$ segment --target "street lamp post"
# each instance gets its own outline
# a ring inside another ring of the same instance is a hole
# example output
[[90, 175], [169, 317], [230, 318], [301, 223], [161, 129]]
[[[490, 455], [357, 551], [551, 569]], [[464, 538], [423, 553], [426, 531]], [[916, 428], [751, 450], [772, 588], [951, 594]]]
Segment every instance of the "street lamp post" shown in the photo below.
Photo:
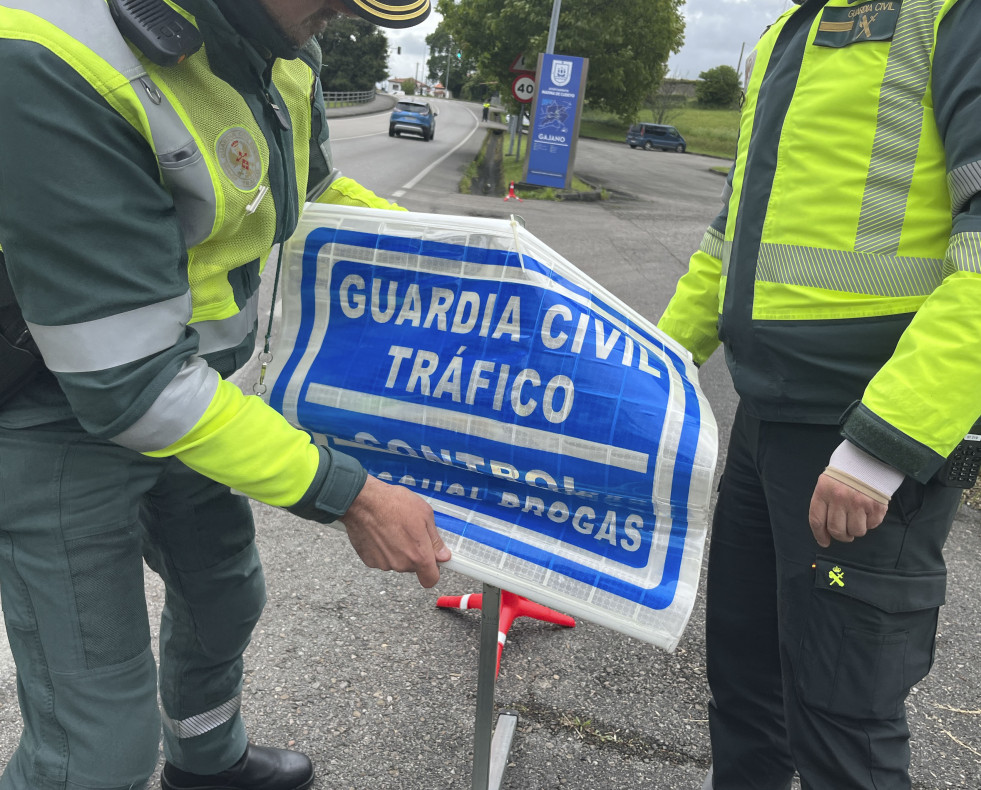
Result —
[[[546, 54], [554, 54], [554, 49], [561, 6], [561, 0], [553, 0], [552, 10], [549, 30], [546, 48]], [[521, 131], [522, 119], [526, 110], [523, 105], [518, 115], [517, 135], [518, 139], [518, 150], [516, 157], [520, 160], [521, 140]], [[514, 139], [512, 135], [512, 144]]]
[[451, 40], [450, 38], [447, 47], [447, 58], [444, 89], [444, 95], [448, 97], [449, 95], [449, 83], [450, 63], [450, 59], [453, 46], [452, 38]]
[[546, 48], [546, 54], [554, 54], [554, 49], [559, 17], [561, 6], [561, 0], [553, 0], [552, 12]]

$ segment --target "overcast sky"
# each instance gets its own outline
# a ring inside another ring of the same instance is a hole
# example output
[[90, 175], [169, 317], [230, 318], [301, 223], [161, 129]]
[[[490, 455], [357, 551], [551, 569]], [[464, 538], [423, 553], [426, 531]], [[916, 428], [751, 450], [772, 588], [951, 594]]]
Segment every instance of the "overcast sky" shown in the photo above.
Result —
[[[766, 26], [791, 4], [792, 0], [688, 0], [682, 10], [686, 19], [685, 42], [680, 52], [669, 60], [669, 75], [695, 80], [701, 72], [724, 64], [736, 67], [739, 63], [741, 46], [745, 43], [746, 53], [753, 47]], [[426, 36], [435, 30], [441, 17], [434, 11], [422, 25], [404, 30], [387, 30], [386, 34], [392, 47], [389, 59], [390, 72], [393, 77], [424, 77], [425, 62], [427, 57]], [[402, 47], [401, 55], [396, 54], [396, 46]], [[558, 24], [561, 30], [561, 12]]]

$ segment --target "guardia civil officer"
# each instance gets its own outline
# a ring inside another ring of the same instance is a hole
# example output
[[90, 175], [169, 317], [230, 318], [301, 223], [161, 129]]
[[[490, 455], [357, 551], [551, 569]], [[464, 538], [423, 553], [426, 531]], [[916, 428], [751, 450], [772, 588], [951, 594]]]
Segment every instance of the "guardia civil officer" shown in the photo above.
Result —
[[977, 93], [981, 80], [981, 3], [964, 0], [911, 0], [865, 3], [842, 0], [807, 0], [785, 12], [765, 33], [756, 48], [741, 115], [738, 149], [723, 209], [706, 233], [659, 324], [703, 363], [721, 342], [739, 399], [712, 529], [707, 585], [707, 642], [713, 772], [704, 787], [719, 790], [783, 790], [797, 771], [804, 789], [897, 790], [910, 787], [906, 693], [931, 670], [939, 606], [945, 599], [944, 545], [966, 476], [945, 461], [981, 414], [981, 108]]
[[[254, 345], [260, 273], [272, 246], [292, 234], [305, 199], [380, 207], [391, 205], [333, 170], [320, 81], [320, 53], [313, 36], [339, 13], [352, 11], [377, 24], [400, 28], [422, 21], [429, 12], [429, 0], [6, 0], [0, 4], [0, 237], [7, 273], [0, 291], [0, 577], [6, 626], [16, 665], [24, 734], [0, 781], [3, 790], [142, 787], [156, 767], [162, 720], [165, 788], [305, 789], [313, 781], [312, 763], [303, 755], [249, 744], [240, 712], [242, 655], [266, 598], [248, 499], [232, 490], [321, 523], [343, 518], [351, 542], [368, 566], [416, 573], [422, 585], [433, 586], [449, 553], [435, 531], [431, 509], [413, 493], [373, 479], [351, 458], [316, 445], [254, 396], [247, 397], [226, 378], [250, 358]], [[160, 643], [159, 696], [144, 594], [142, 555], [167, 584]]]

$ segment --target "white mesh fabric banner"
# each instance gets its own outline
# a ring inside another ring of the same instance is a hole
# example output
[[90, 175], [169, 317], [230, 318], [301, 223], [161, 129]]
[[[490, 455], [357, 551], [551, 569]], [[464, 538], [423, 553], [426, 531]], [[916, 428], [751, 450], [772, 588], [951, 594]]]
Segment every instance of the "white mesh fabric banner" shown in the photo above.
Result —
[[269, 402], [292, 422], [361, 461], [371, 475], [412, 488], [432, 504], [441, 533], [454, 554], [448, 568], [673, 651], [690, 616], [698, 583], [717, 448], [717, 428], [688, 353], [629, 307], [513, 221], [310, 205], [285, 249], [281, 277], [282, 321], [267, 381]]

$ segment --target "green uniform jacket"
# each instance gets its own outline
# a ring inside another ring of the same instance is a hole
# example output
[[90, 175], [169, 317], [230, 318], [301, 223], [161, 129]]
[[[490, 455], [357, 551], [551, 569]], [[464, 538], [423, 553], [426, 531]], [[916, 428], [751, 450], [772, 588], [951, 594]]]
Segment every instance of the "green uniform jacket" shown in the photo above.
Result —
[[758, 43], [740, 124], [740, 140], [723, 210], [710, 227], [658, 325], [703, 362], [722, 341], [733, 382], [745, 408], [759, 419], [833, 424], [841, 420], [846, 438], [920, 482], [928, 480], [981, 413], [981, 64], [975, 54], [981, 44], [981, 3], [971, 0], [888, 0], [861, 4], [844, 0], [808, 0], [780, 17]]
[[[353, 459], [318, 447], [257, 397], [247, 396], [225, 379], [251, 357], [256, 339], [259, 277], [272, 246], [292, 234], [310, 185], [324, 201], [391, 208], [388, 203], [332, 171], [316, 46], [305, 48], [296, 59], [278, 59], [232, 27], [213, 0], [183, 0], [169, 3], [200, 30], [205, 46], [177, 66], [162, 68], [139, 55], [152, 83], [133, 85], [78, 39], [95, 14], [108, 14], [103, 0], [76, 0], [74, 4], [13, 0], [0, 4], [0, 106], [0, 240], [16, 297], [50, 370], [0, 410], [0, 426], [20, 428], [75, 418], [92, 434], [152, 456], [176, 456], [192, 468], [254, 498], [277, 506], [297, 506], [305, 515], [327, 521], [344, 511], [364, 483], [365, 473]], [[216, 198], [203, 237], [189, 244], [161, 172], [166, 152], [156, 151], [138, 98], [141, 87], [166, 93], [206, 158]], [[315, 499], [325, 512], [310, 512]]]

